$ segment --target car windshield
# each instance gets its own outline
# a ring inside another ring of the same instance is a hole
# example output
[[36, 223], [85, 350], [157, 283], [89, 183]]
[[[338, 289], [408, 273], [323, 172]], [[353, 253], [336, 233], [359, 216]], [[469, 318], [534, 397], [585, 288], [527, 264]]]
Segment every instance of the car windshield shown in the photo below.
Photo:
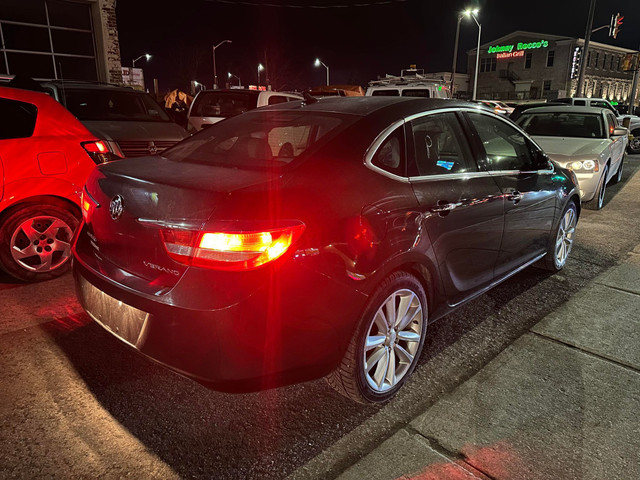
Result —
[[304, 154], [315, 150], [329, 139], [355, 121], [359, 117], [316, 112], [271, 111], [273, 112], [258, 112], [229, 119], [211, 126], [163, 153], [164, 157], [177, 161], [208, 164], [220, 166], [253, 169], [267, 169], [287, 167]]
[[107, 89], [64, 89], [64, 104], [80, 121], [102, 121], [106, 120], [127, 121], [169, 122], [171, 121], [160, 105], [151, 98], [148, 94]]
[[258, 95], [248, 92], [234, 92], [206, 91], [200, 93], [196, 98], [192, 107], [190, 115], [197, 117], [222, 117], [227, 118], [256, 108], [257, 104]]
[[536, 136], [577, 137], [581, 138], [606, 138], [606, 131], [604, 127], [602, 116], [598, 114], [582, 113], [552, 112], [547, 113], [525, 113], [516, 121], [528, 134]]

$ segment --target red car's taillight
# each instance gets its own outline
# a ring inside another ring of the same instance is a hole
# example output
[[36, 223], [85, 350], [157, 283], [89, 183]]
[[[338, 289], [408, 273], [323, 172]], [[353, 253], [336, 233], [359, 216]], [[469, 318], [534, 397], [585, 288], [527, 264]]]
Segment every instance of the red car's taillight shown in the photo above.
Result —
[[230, 231], [196, 232], [173, 229], [166, 229], [161, 231], [165, 247], [169, 256], [180, 263], [213, 269], [241, 271], [254, 269], [270, 262], [282, 256], [301, 235], [306, 227], [302, 222], [283, 227], [256, 230], [252, 229], [245, 229], [241, 231]]
[[86, 142], [82, 142], [81, 145], [87, 153], [92, 159], [96, 164], [105, 163], [109, 161], [115, 160], [119, 158], [118, 156], [112, 153], [106, 143], [102, 141], [90, 141]]

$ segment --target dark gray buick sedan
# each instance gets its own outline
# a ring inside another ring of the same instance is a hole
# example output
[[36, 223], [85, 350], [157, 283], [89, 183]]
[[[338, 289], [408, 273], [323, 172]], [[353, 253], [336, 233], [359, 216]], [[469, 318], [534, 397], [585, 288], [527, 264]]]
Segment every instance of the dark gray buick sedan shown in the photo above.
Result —
[[159, 155], [99, 165], [86, 184], [83, 201], [84, 219], [73, 245], [75, 282], [82, 305], [96, 321], [130, 347], [176, 371], [212, 387], [232, 391], [262, 389], [326, 376], [333, 387], [358, 402], [383, 402], [395, 394], [415, 368], [425, 340], [428, 324], [534, 263], [553, 272], [562, 269], [571, 250], [581, 203], [574, 173], [553, 164], [535, 142], [509, 120], [472, 104], [450, 100], [376, 97], [303, 100], [257, 110], [217, 123]]

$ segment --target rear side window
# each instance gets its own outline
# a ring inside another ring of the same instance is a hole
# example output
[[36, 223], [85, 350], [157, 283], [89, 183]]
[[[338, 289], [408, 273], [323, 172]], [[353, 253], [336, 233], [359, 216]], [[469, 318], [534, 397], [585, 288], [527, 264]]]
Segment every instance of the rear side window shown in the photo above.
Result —
[[404, 126], [400, 126], [393, 131], [384, 141], [377, 150], [371, 161], [372, 164], [386, 171], [399, 176], [405, 176], [405, 149]]
[[171, 160], [247, 169], [263, 169], [282, 168], [292, 163], [303, 154], [314, 151], [340, 131], [355, 121], [356, 117], [316, 112], [294, 112], [286, 111], [264, 112], [258, 110], [249, 114], [237, 116], [211, 126], [163, 153], [163, 155]]
[[248, 92], [220, 92], [213, 91], [209, 92], [201, 92], [196, 98], [191, 110], [191, 116], [200, 117], [223, 117], [225, 118], [240, 114], [256, 108], [257, 104], [258, 96]]
[[530, 147], [526, 137], [517, 130], [505, 122], [491, 116], [473, 113], [467, 113], [473, 124], [482, 142], [486, 155], [483, 167], [490, 171], [529, 171], [533, 170], [533, 159]]
[[288, 100], [288, 98], [284, 96], [277, 95], [273, 95], [269, 97], [268, 101], [268, 105], [274, 105], [282, 103], [286, 103]]
[[0, 99], [0, 139], [28, 138], [32, 136], [34, 131], [37, 117], [37, 107], [33, 104], [7, 99]]
[[444, 113], [425, 116], [411, 122], [411, 128], [414, 140], [416, 165], [420, 176], [470, 172], [478, 170], [473, 158], [459, 122], [454, 113]]
[[383, 89], [381, 90], [376, 90], [372, 92], [372, 96], [399, 96], [399, 91], [396, 89]]
[[431, 96], [430, 93], [429, 89], [403, 89], [402, 94], [402, 96], [409, 97], [429, 98]]
[[586, 106], [586, 101], [584, 100], [574, 100], [574, 101], [573, 105], [578, 106]]

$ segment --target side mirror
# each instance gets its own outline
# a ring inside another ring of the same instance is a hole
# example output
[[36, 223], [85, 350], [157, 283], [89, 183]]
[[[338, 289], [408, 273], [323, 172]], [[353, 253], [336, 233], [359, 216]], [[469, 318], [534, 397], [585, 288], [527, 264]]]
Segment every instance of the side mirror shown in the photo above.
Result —
[[628, 135], [629, 131], [628, 128], [624, 127], [616, 127], [613, 132], [611, 136], [613, 137], [620, 136], [624, 136]]
[[534, 157], [534, 170], [549, 170], [551, 167], [551, 163], [549, 157], [545, 153], [541, 151], [537, 151]]

